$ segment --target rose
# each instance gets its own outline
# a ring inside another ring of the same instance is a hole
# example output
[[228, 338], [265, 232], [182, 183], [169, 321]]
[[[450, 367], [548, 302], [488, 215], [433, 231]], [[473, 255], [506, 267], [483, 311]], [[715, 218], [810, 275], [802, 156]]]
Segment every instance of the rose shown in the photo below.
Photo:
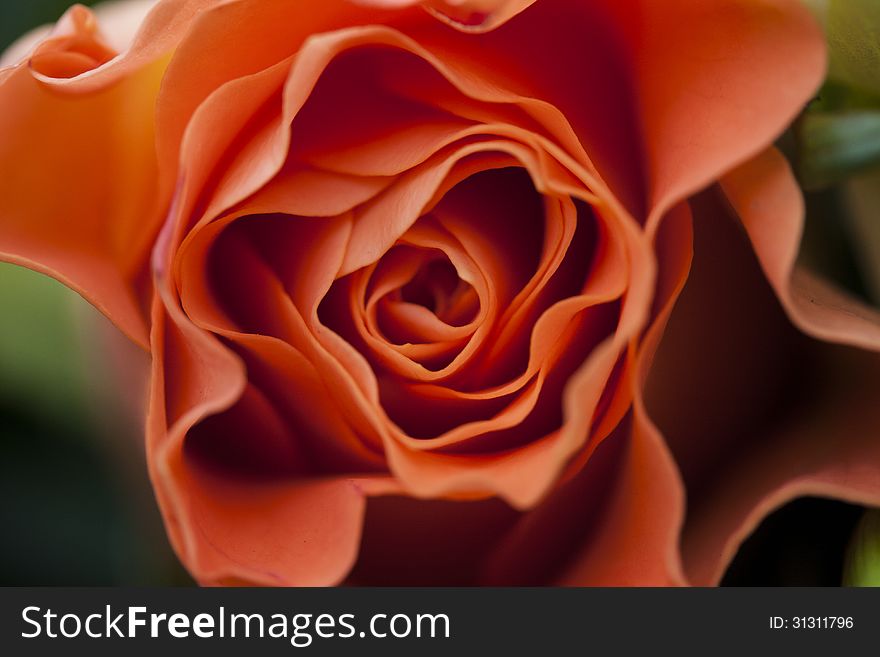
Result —
[[[153, 355], [147, 450], [151, 475], [172, 543], [186, 566], [203, 583], [327, 584], [338, 582], [665, 584], [716, 582], [743, 535], [770, 509], [799, 493], [824, 493], [869, 503], [880, 502], [879, 456], [865, 434], [835, 432], [876, 412], [876, 387], [825, 395], [808, 410], [830, 412], [804, 429], [775, 435], [739, 383], [763, 401], [791, 384], [768, 376], [755, 387], [746, 364], [790, 345], [785, 330], [745, 343], [742, 333], [781, 319], [759, 276], [752, 250], [792, 321], [817, 338], [877, 350], [880, 323], [869, 311], [792, 271], [802, 216], [801, 197], [782, 159], [768, 148], [822, 81], [821, 34], [798, 2], [749, 0], [432, 2], [426, 10], [404, 0], [165, 0], [115, 9], [137, 31], [102, 32], [89, 10], [73, 7], [51, 34], [17, 49], [0, 76], [0, 251], [4, 258], [49, 273], [80, 291]], [[855, 366], [876, 369], [876, 360], [860, 352]], [[744, 375], [719, 381], [718, 364]], [[821, 361], [826, 383], [838, 369]]]

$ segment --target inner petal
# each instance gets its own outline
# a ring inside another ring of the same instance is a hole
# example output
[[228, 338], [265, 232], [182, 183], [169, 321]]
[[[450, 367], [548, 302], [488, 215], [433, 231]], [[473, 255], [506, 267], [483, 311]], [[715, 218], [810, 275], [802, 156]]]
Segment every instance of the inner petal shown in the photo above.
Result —
[[428, 310], [443, 322], [452, 326], [463, 326], [473, 320], [479, 308], [478, 299], [473, 287], [468, 283], [459, 278], [454, 266], [439, 253], [422, 266], [413, 278], [397, 292], [397, 302], [387, 301], [395, 306], [399, 306], [403, 304], [420, 306]]
[[416, 248], [406, 245], [397, 245], [383, 258], [370, 277], [366, 305], [367, 325], [394, 345], [419, 344], [457, 340], [467, 337], [474, 332], [473, 323], [477, 318], [481, 307], [478, 292], [459, 272], [446, 254], [442, 250]]
[[[487, 350], [486, 338], [497, 326], [499, 317], [534, 276], [540, 264], [545, 260], [546, 206], [526, 170], [518, 165], [471, 172], [481, 158], [465, 157], [441, 186], [443, 192], [422, 209], [422, 216], [374, 263], [336, 281], [322, 305], [320, 316], [327, 326], [362, 347], [376, 368], [409, 380], [439, 382], [463, 373], [478, 352]], [[496, 157], [485, 162], [497, 168]]]
[[460, 273], [453, 262], [441, 249], [400, 244], [392, 249], [378, 264], [369, 277], [366, 303], [363, 309], [353, 307], [353, 312], [364, 316], [362, 328], [369, 334], [365, 336], [379, 350], [390, 350], [432, 372], [437, 372], [449, 366], [467, 344], [485, 317], [479, 294], [467, 279], [474, 275], [467, 270]]

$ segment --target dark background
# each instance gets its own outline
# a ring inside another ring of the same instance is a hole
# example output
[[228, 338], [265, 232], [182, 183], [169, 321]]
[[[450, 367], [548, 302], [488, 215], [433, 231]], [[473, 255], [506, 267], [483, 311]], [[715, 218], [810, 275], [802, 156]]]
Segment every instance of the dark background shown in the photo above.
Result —
[[[107, 417], [114, 405], [99, 402], [108, 389], [109, 364], [101, 362], [93, 342], [94, 326], [102, 321], [80, 298], [53, 281], [9, 265], [0, 265], [0, 570], [0, 585], [162, 585], [191, 583], [169, 549], [147, 480], [139, 425], [129, 417]], [[731, 585], [840, 585], [846, 549], [862, 510], [842, 503], [807, 498], [789, 505], [768, 518], [738, 555], [724, 583]], [[31, 28], [57, 19], [70, 3], [66, 0], [0, 0], [0, 51]], [[839, 272], [858, 289], [839, 224], [813, 218], [809, 229], [826, 248], [835, 244]]]

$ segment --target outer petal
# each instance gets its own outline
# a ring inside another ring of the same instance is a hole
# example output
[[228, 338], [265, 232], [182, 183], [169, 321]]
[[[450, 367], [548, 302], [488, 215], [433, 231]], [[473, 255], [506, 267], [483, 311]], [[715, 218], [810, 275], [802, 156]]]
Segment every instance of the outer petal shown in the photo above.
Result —
[[201, 584], [227, 584], [241, 582], [279, 586], [325, 586], [340, 583], [354, 563], [358, 552], [365, 497], [355, 481], [344, 479], [307, 479], [279, 482], [238, 482], [228, 476], [213, 476], [193, 470], [186, 479], [193, 546], [186, 563]]
[[[48, 273], [82, 293], [139, 343], [146, 344], [146, 322], [136, 286], [147, 257], [149, 239], [156, 230], [161, 217], [155, 192], [156, 166], [153, 151], [153, 109], [162, 67], [147, 67], [114, 87], [84, 96], [60, 96], [36, 79], [26, 63], [21, 63], [0, 81], [0, 258]], [[80, 32], [80, 39], [89, 39], [88, 14], [78, 10], [69, 28]]]
[[649, 206], [657, 222], [668, 208], [718, 178], [720, 174], [766, 147], [790, 123], [822, 81], [824, 68], [823, 35], [801, 0], [671, 0], [664, 2], [637, 0], [630, 2], [606, 0], [632, 56], [649, 176]]
[[789, 418], [778, 428], [748, 436], [739, 452], [730, 456], [732, 462], [729, 471], [703, 492], [707, 499], [689, 516], [682, 542], [682, 549], [689, 576], [694, 584], [704, 585], [717, 583], [742, 542], [767, 515], [787, 502], [801, 496], [831, 497], [857, 504], [880, 506], [880, 361], [873, 356], [835, 351], [828, 357], [848, 366], [833, 368], [824, 374], [837, 388], [825, 390], [826, 398], [800, 416]]
[[[36, 46], [30, 57], [0, 72], [0, 258], [51, 274], [84, 295], [140, 345], [147, 344], [147, 263], [150, 245], [162, 220], [165, 202], [157, 192], [157, 166], [154, 143], [154, 107], [165, 64], [161, 57], [169, 52], [192, 14], [204, 3], [168, 1], [154, 8], [130, 48], [118, 56], [101, 32], [92, 13], [79, 5], [71, 9], [47, 39]], [[109, 41], [121, 45], [131, 31], [127, 16], [116, 6], [109, 22], [115, 34]], [[132, 8], [142, 13], [142, 2]]]
[[[824, 345], [797, 334], [773, 295], [774, 290], [791, 320], [804, 331], [821, 339], [880, 350], [880, 323], [876, 314], [793, 268], [803, 215], [802, 198], [783, 158], [771, 150], [723, 179], [722, 188], [741, 218], [758, 260], [718, 194], [706, 194], [697, 201], [696, 258], [694, 272], [675, 313], [655, 364], [649, 398], [653, 417], [667, 436], [687, 483], [690, 509], [681, 540], [686, 573], [695, 584], [716, 584], [741, 542], [770, 511], [800, 494], [830, 496], [867, 504], [880, 504], [880, 359], [874, 354]], [[767, 287], [765, 273], [774, 289]]]
[[[880, 312], [869, 308], [795, 264], [804, 213], [802, 195], [784, 157], [771, 149], [725, 177], [720, 185], [746, 229], [762, 268], [792, 322], [804, 332], [823, 341], [870, 350], [873, 354], [828, 349], [820, 364], [828, 388], [822, 404], [814, 407], [808, 417], [801, 418], [784, 427], [762, 458], [751, 461], [746, 479], [752, 483], [752, 494], [731, 502], [738, 510], [740, 524], [725, 546], [721, 564], [725, 564], [735, 547], [767, 513], [800, 495], [830, 496], [857, 503], [880, 505], [880, 356]], [[714, 516], [720, 527], [734, 514], [730, 508], [727, 514]], [[694, 536], [692, 547], [708, 535]], [[724, 531], [711, 533], [718, 537], [726, 535]]]
[[721, 187], [744, 225], [767, 278], [793, 322], [806, 333], [821, 340], [854, 346], [880, 352], [880, 313], [855, 302], [809, 273], [795, 266], [803, 226], [804, 204], [799, 187], [782, 155], [771, 149], [724, 177], [721, 182]]
[[[247, 466], [229, 471], [215, 457], [241, 441], [252, 430], [249, 448], [260, 443], [283, 458], [296, 442], [285, 423], [274, 418], [271, 406], [245, 390], [245, 374], [239, 358], [187, 321], [177, 309], [167, 317], [160, 301], [156, 302], [152, 335], [154, 362], [147, 451], [150, 473], [173, 546], [194, 577], [204, 584], [258, 583], [268, 585], [331, 585], [343, 580], [357, 557], [366, 493], [372, 492], [376, 481], [344, 478], [312, 478], [295, 473], [297, 454], [291, 454], [293, 474], [250, 472]], [[208, 450], [197, 451], [188, 440], [206, 418], [215, 419], [201, 436]], [[224, 440], [225, 429], [232, 433], [231, 440]]]

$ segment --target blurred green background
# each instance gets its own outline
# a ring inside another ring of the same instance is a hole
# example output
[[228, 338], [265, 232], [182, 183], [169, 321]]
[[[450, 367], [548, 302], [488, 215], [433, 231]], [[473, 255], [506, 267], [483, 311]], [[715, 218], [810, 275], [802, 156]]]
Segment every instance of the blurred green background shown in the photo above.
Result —
[[[84, 301], [52, 280], [13, 266], [0, 264], [0, 528], [0, 585], [178, 585], [191, 583], [169, 548], [147, 480], [140, 423], [116, 403], [107, 403], [113, 366], [93, 341], [113, 335], [104, 321]], [[880, 175], [877, 171], [880, 148], [880, 0], [807, 0], [827, 23], [833, 51], [831, 79], [815, 103], [782, 143], [808, 188], [809, 215], [804, 258], [864, 298], [880, 301]], [[838, 585], [842, 582], [880, 585], [880, 515], [850, 505], [824, 500], [805, 499], [792, 503], [768, 518], [744, 546], [724, 582], [729, 585]], [[0, 0], [0, 50], [31, 28], [57, 19], [70, 4], [67, 0]]]

